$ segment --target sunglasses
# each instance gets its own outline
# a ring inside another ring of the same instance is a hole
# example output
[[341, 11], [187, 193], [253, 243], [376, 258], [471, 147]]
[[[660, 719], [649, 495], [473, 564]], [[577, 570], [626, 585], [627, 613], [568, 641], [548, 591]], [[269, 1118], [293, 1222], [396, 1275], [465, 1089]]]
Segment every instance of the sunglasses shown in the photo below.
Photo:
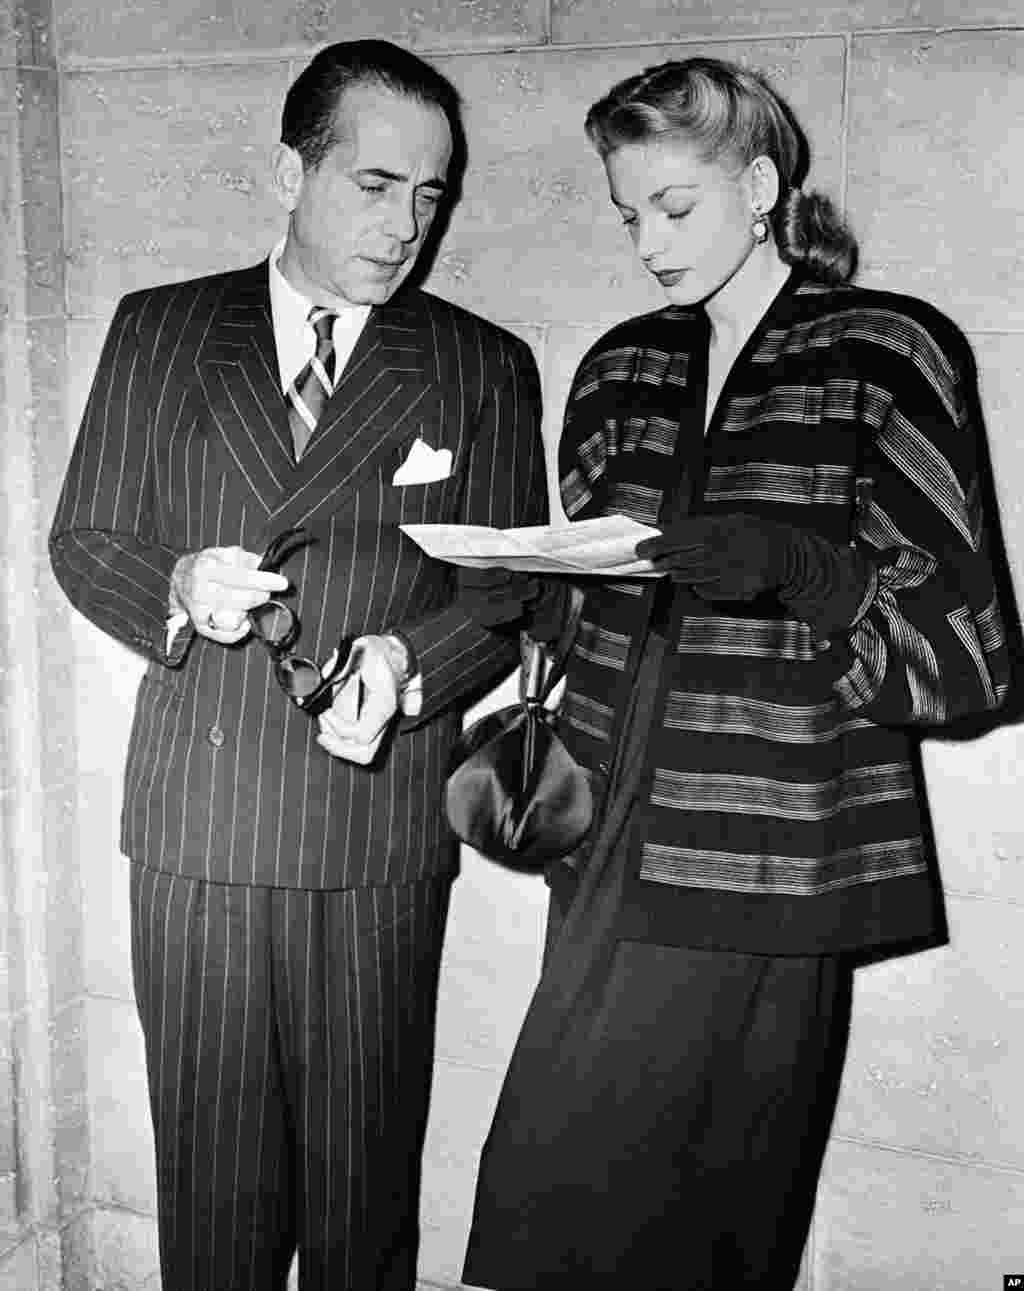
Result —
[[[341, 639], [329, 667], [324, 668], [313, 660], [292, 653], [301, 631], [300, 619], [292, 608], [279, 600], [271, 599], [247, 612], [252, 633], [271, 654], [275, 679], [290, 701], [311, 717], [316, 717], [331, 706], [337, 689], [350, 675], [349, 665], [353, 636], [346, 636]], [[277, 572], [280, 565], [299, 548], [317, 541], [301, 526], [287, 529], [272, 539], [259, 562], [258, 571]]]

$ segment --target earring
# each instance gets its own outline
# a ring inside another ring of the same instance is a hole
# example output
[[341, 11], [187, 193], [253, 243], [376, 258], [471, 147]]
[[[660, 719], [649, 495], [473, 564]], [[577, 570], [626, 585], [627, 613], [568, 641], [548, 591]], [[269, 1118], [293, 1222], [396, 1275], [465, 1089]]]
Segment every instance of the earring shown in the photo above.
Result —
[[763, 244], [768, 240], [769, 232], [767, 221], [761, 211], [755, 208], [752, 213], [754, 218], [751, 228], [751, 232], [755, 243], [759, 245]]

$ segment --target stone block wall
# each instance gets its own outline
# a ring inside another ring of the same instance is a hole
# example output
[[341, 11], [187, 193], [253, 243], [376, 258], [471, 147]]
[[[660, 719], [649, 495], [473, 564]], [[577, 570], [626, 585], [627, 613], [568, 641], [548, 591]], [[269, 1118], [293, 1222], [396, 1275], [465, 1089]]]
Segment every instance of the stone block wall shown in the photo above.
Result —
[[[581, 132], [585, 107], [617, 78], [663, 58], [701, 51], [743, 59], [771, 74], [807, 127], [814, 155], [811, 179], [841, 200], [863, 242], [863, 280], [927, 296], [965, 328], [977, 353], [1004, 528], [1019, 588], [1024, 588], [1024, 455], [1016, 411], [1024, 404], [1024, 178], [1024, 27], [1018, 0], [860, 0], [799, 5], [792, 0], [340, 0], [0, 0], [0, 923], [0, 1291], [156, 1291], [154, 1188], [142, 1056], [128, 964], [127, 875], [116, 845], [121, 772], [139, 663], [66, 608], [45, 564], [45, 534], [99, 349], [117, 297], [135, 287], [250, 262], [265, 255], [283, 225], [269, 194], [267, 163], [285, 87], [317, 46], [367, 34], [398, 40], [435, 60], [466, 95], [471, 164], [464, 196], [431, 276], [431, 289], [515, 328], [533, 345], [545, 377], [547, 443], [554, 445], [567, 385], [580, 354], [613, 321], [661, 302], [639, 273]], [[1018, 806], [1019, 729], [1010, 726], [969, 744], [930, 744], [927, 765], [953, 933], [950, 947], [859, 973], [853, 1043], [799, 1291], [981, 1291], [1024, 1269], [1024, 1037], [1024, 824]], [[425, 1164], [421, 1277], [432, 1287], [457, 1286], [477, 1156], [538, 964], [545, 916], [542, 886], [468, 854], [455, 894], [442, 978], [437, 1066]]]

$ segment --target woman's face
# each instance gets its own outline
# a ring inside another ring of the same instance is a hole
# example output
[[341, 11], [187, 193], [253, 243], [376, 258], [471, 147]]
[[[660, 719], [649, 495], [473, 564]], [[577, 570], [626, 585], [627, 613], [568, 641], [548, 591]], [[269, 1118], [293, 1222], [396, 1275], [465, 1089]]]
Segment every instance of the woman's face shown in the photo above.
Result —
[[689, 306], [713, 297], [746, 262], [755, 244], [751, 232], [753, 200], [751, 166], [737, 173], [716, 162], [703, 162], [688, 143], [666, 139], [619, 146], [604, 159], [611, 198], [621, 215], [644, 266], [657, 278], [671, 303]]

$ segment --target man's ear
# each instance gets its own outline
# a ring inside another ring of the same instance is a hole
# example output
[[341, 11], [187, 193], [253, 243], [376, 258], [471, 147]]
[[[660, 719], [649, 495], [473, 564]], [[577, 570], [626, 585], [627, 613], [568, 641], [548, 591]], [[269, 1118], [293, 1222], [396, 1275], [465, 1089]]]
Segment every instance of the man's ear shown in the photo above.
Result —
[[304, 167], [301, 157], [295, 149], [283, 143], [278, 143], [274, 148], [271, 159], [271, 170], [272, 186], [278, 202], [289, 212], [293, 211], [298, 203], [304, 179]]
[[752, 207], [765, 215], [775, 208], [778, 201], [781, 187], [777, 168], [773, 160], [764, 154], [755, 158], [750, 164], [748, 169], [751, 191]]

